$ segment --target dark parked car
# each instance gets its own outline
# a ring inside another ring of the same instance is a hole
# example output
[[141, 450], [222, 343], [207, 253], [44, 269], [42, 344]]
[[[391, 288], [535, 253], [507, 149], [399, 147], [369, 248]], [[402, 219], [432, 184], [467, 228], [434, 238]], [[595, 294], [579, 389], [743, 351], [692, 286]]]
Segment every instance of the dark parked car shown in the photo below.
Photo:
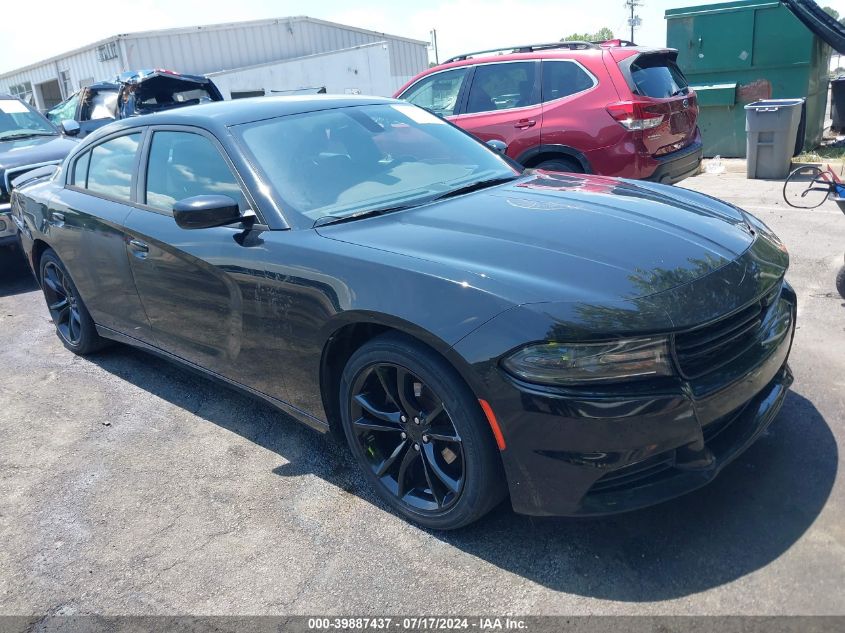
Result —
[[677, 50], [641, 48], [616, 40], [602, 43], [572, 42], [531, 45], [460, 55], [420, 74], [399, 90], [396, 96], [441, 115], [484, 141], [497, 140], [507, 144], [507, 155], [526, 167], [555, 171], [587, 173], [651, 180], [671, 184], [697, 172], [701, 161], [702, 145], [697, 120], [697, 98], [676, 62]]
[[78, 122], [80, 138], [114, 120], [212, 101], [220, 101], [224, 98], [211, 79], [203, 76], [181, 74], [170, 70], [157, 69], [125, 72], [110, 81], [97, 83], [83, 88], [47, 112], [47, 116], [58, 126], [68, 119]]
[[10, 200], [13, 181], [19, 176], [42, 165], [60, 163], [76, 144], [76, 140], [63, 137], [59, 130], [36, 110], [18, 98], [0, 93], [0, 247], [17, 244], [17, 229], [10, 217]]
[[452, 125], [418, 107], [394, 100], [360, 97], [281, 97], [212, 104], [126, 120], [92, 134], [69, 157], [55, 176], [16, 189], [12, 207], [61, 341], [71, 351], [87, 355], [112, 339], [150, 350], [260, 397], [316, 429], [344, 434], [365, 475], [384, 500], [404, 516], [432, 528], [455, 528], [477, 519], [509, 494], [514, 509], [527, 514], [597, 514], [637, 508], [679, 495], [707, 483], [764, 431], [780, 408], [792, 378], [787, 363], [795, 323], [796, 295], [784, 279], [789, 257], [779, 239], [761, 222], [738, 208], [697, 193], [668, 186], [584, 175], [520, 174], [501, 156]]

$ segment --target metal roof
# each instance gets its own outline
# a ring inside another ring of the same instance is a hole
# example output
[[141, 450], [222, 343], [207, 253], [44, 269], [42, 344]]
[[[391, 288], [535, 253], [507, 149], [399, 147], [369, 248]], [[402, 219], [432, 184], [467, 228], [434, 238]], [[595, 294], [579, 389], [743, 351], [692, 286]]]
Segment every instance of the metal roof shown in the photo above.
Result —
[[429, 42], [384, 33], [314, 18], [306, 16], [285, 17], [194, 26], [142, 31], [117, 34], [53, 56], [13, 69], [0, 73], [0, 78], [14, 75], [58, 61], [70, 56], [86, 52], [112, 41], [125, 40], [135, 40], [161, 36], [173, 36], [203, 32], [233, 30], [265, 25], [290, 24], [304, 22], [321, 25], [358, 33], [427, 46]]

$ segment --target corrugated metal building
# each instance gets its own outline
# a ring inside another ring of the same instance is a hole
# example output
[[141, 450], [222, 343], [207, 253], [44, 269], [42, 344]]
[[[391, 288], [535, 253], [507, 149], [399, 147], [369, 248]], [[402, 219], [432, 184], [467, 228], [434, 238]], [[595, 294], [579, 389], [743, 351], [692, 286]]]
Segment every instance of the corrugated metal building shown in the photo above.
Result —
[[[301, 16], [141, 32], [118, 35], [19, 69], [0, 74], [0, 91], [27, 97], [38, 107], [44, 109], [57, 104], [83, 86], [113, 77], [124, 71], [148, 68], [166, 68], [189, 74], [207, 74], [225, 71], [229, 79], [240, 69], [251, 70], [254, 76], [254, 68], [332, 52], [355, 49], [359, 58], [362, 44], [384, 43], [389, 59], [389, 82], [381, 82], [380, 93], [388, 84], [391, 91], [428, 66], [427, 42], [375, 32], [307, 17]], [[306, 87], [293, 85], [253, 86], [254, 90], [281, 92]], [[365, 85], [346, 87], [363, 93], [376, 92]], [[337, 64], [344, 65], [344, 56], [337, 56]], [[379, 47], [363, 47], [376, 53]]]

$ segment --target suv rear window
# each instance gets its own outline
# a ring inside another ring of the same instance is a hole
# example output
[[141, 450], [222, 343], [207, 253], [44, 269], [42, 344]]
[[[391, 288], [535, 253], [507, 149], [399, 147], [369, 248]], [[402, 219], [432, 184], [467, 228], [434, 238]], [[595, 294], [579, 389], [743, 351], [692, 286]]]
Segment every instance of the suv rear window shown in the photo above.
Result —
[[679, 68], [672, 59], [664, 55], [642, 55], [630, 65], [631, 78], [639, 95], [654, 98], [666, 98], [688, 93], [688, 82]]
[[543, 61], [542, 80], [542, 100], [546, 102], [562, 98], [592, 88], [595, 84], [593, 78], [575, 62], [562, 60], [556, 61]]

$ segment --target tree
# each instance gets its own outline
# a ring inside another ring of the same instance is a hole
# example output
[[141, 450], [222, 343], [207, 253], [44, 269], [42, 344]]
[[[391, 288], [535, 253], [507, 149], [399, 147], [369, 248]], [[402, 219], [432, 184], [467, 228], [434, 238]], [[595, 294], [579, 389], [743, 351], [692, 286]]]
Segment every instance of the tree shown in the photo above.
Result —
[[845, 25], [845, 18], [840, 19], [840, 15], [838, 11], [828, 6], [826, 6], [821, 9], [832, 17], [837, 20], [840, 24]]
[[586, 33], [574, 33], [562, 38], [560, 41], [606, 41], [614, 38], [613, 31], [607, 27], [603, 27], [597, 32], [592, 34]]

